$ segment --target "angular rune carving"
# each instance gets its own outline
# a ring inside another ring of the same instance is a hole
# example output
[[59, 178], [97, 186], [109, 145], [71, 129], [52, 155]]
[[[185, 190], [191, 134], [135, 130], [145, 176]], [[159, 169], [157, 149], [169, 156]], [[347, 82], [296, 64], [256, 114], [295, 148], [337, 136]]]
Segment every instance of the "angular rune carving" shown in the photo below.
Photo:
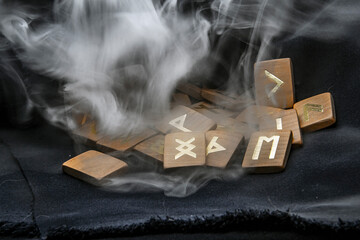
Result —
[[187, 114], [185, 114], [181, 116], [174, 119], [169, 122], [169, 124], [184, 132], [190, 132], [192, 131], [184, 127], [185, 120], [187, 116]]
[[192, 151], [196, 146], [192, 144], [191, 143], [195, 141], [195, 138], [193, 137], [187, 141], [183, 141], [179, 139], [175, 139], [176, 142], [180, 144], [176, 149], [177, 150], [180, 152], [175, 155], [175, 159], [177, 159], [183, 156], [184, 155], [188, 155], [194, 158], [196, 158], [196, 153], [192, 152]]
[[207, 147], [206, 152], [206, 156], [211, 153], [222, 151], [226, 150], [226, 148], [225, 148], [215, 141], [219, 140], [218, 139], [217, 135], [216, 137], [215, 135], [211, 140]]
[[309, 111], [323, 112], [324, 110], [322, 105], [316, 104], [305, 104], [304, 107], [304, 117], [305, 121], [309, 121]]
[[279, 89], [284, 83], [283, 81], [271, 73], [269, 71], [265, 70], [265, 76], [272, 80], [273, 81], [277, 84], [268, 94], [268, 98], [269, 98], [279, 90]]
[[269, 138], [264, 136], [259, 137], [252, 156], [252, 160], [258, 160], [260, 153], [262, 147], [263, 141], [269, 142], [273, 141], [269, 156], [269, 159], [274, 159], [279, 141], [281, 137], [276, 135]]

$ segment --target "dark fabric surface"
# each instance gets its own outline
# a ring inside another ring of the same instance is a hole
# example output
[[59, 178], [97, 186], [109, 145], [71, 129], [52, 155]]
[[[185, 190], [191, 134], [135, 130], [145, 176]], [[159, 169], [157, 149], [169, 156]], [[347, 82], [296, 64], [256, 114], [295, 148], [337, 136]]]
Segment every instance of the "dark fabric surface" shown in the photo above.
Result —
[[[22, 130], [6, 127], [0, 128], [0, 235], [20, 235], [56, 238], [60, 239], [71, 236], [75, 239], [97, 237], [127, 236], [175, 232], [184, 233], [224, 232], [254, 230], [292, 231], [303, 234], [307, 232], [332, 236], [354, 233], [360, 236], [360, 159], [360, 103], [359, 99], [360, 49], [358, 38], [350, 35], [329, 43], [320, 42], [300, 37], [277, 43], [282, 47], [281, 57], [291, 57], [293, 64], [295, 81], [296, 99], [299, 100], [328, 91], [332, 93], [336, 105], [337, 122], [334, 126], [317, 132], [304, 134], [304, 146], [297, 148], [293, 148], [285, 171], [279, 174], [245, 175], [233, 182], [213, 181], [193, 195], [185, 198], [175, 198], [167, 197], [162, 193], [120, 193], [105, 191], [72, 178], [62, 173], [61, 164], [75, 155], [74, 144], [70, 137], [64, 132], [44, 123], [26, 130]], [[290, 234], [285, 237], [297, 239]]]

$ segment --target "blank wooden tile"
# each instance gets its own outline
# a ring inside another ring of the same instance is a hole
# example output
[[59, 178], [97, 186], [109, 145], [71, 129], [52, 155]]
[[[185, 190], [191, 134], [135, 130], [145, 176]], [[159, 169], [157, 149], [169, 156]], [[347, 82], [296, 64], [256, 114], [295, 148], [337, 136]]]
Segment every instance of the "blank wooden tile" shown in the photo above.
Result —
[[186, 167], [189, 166], [198, 166], [205, 165], [206, 161], [205, 150], [206, 141], [205, 143], [205, 134], [200, 132], [186, 133], [181, 132], [177, 133], [173, 133], [165, 135], [164, 156], [164, 168]]
[[254, 103], [253, 102], [250, 98], [245, 97], [245, 95], [235, 96], [229, 96], [222, 92], [214, 89], [202, 89], [201, 94], [202, 97], [207, 100], [215, 104], [226, 108], [232, 110], [236, 111], [240, 111], [250, 105]]
[[95, 146], [96, 141], [97, 141], [103, 137], [103, 136], [97, 133], [96, 126], [95, 122], [88, 122], [90, 123], [86, 123], [79, 128], [80, 129], [75, 130], [72, 132], [75, 137], [86, 144], [93, 146]]
[[177, 90], [178, 90], [194, 98], [194, 99], [201, 100], [203, 99], [201, 95], [201, 88], [193, 84], [189, 83], [180, 83], [179, 85], [178, 83]]
[[281, 171], [285, 168], [290, 151], [292, 139], [291, 131], [285, 130], [280, 131], [267, 131], [257, 132], [252, 135], [250, 140], [243, 160], [242, 167], [255, 172], [277, 172]]
[[253, 125], [259, 125], [260, 119], [265, 116], [267, 115], [271, 115], [281, 111], [283, 109], [264, 106], [253, 105], [248, 107], [239, 114], [235, 119], [241, 122], [248, 123], [246, 124]]
[[252, 125], [244, 123], [232, 118], [228, 118], [224, 119], [218, 123], [216, 130], [227, 131], [233, 133], [241, 134], [247, 140], [249, 139], [252, 134], [253, 133], [258, 130], [254, 125]]
[[188, 95], [187, 95], [183, 93], [174, 93], [173, 96], [174, 101], [176, 105], [190, 106], [191, 105], [191, 101]]
[[157, 160], [163, 162], [164, 150], [164, 146], [165, 136], [161, 134], [154, 136], [140, 143], [134, 147], [134, 149], [140, 152]]
[[165, 134], [169, 132], [205, 132], [212, 129], [216, 129], [216, 122], [211, 119], [191, 109], [184, 106], [176, 106], [164, 119], [161, 123], [157, 124], [156, 127], [158, 130]]
[[224, 120], [225, 119], [233, 116], [237, 114], [236, 113], [225, 109], [220, 108], [217, 106], [204, 102], [198, 102], [198, 103], [191, 105], [190, 108], [202, 114], [218, 123]]
[[128, 150], [133, 147], [137, 144], [146, 139], [156, 134], [155, 130], [150, 129], [148, 129], [138, 133], [129, 134], [128, 136], [115, 138], [115, 139], [108, 137], [101, 138], [96, 144], [98, 149], [105, 152], [112, 151], [118, 151], [123, 152]]
[[303, 142], [298, 117], [296, 112], [293, 108], [288, 110], [283, 110], [279, 112], [270, 114], [271, 115], [264, 116], [261, 118], [259, 126], [260, 126], [260, 131], [275, 130], [291, 130], [293, 138], [292, 143], [295, 144], [300, 144], [300, 146]]
[[206, 151], [206, 165], [215, 167], [224, 168], [226, 167], [236, 150], [243, 140], [243, 136], [234, 132], [216, 130], [206, 132], [206, 142], [207, 146]]
[[336, 121], [335, 109], [333, 99], [331, 93], [327, 92], [327, 93], [320, 94], [303, 100], [294, 104], [294, 108], [297, 112], [299, 118], [300, 126], [304, 131], [310, 132], [325, 128], [335, 123]]
[[255, 63], [254, 69], [254, 73], [256, 93], [256, 101], [257, 105], [261, 105], [282, 108], [292, 108], [294, 103], [294, 86], [293, 79], [292, 66], [290, 58], [284, 58], [282, 59], [277, 59], [259, 62]]
[[99, 185], [104, 182], [108, 178], [117, 176], [123, 174], [127, 169], [127, 164], [124, 162], [118, 159], [102, 153], [96, 151], [90, 150], [79, 155], [62, 164], [62, 168], [64, 172], [74, 177], [84, 181], [95, 185]]

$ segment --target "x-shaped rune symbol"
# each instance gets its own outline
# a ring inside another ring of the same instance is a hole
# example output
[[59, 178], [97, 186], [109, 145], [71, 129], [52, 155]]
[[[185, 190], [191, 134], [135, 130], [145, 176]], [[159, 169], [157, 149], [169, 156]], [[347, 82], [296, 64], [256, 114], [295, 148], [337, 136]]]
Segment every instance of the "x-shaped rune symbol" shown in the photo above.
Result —
[[176, 149], [177, 150], [180, 152], [175, 155], [175, 159], [177, 159], [183, 156], [184, 155], [188, 155], [194, 158], [196, 158], [196, 153], [195, 153], [190, 150], [193, 150], [196, 146], [192, 144], [191, 144], [194, 140], [195, 142], [195, 136], [187, 141], [183, 141], [179, 139], [175, 139], [176, 142], [180, 144]]

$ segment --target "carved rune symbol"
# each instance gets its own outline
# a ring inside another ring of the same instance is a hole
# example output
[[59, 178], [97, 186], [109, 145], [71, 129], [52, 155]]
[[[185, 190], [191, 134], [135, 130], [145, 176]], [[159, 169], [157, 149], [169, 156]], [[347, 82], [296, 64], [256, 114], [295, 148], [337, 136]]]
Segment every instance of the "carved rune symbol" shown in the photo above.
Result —
[[305, 121], [309, 121], [309, 111], [323, 112], [323, 107], [322, 105], [314, 104], [305, 104], [304, 107], [304, 117]]
[[276, 124], [277, 130], [282, 130], [283, 129], [282, 124], [282, 119], [280, 118], [276, 118]]
[[183, 156], [184, 155], [188, 155], [194, 158], [196, 158], [196, 153], [195, 153], [190, 150], [193, 150], [196, 146], [192, 144], [191, 143], [196, 140], [195, 139], [194, 137], [187, 141], [183, 141], [179, 139], [175, 139], [176, 142], [180, 144], [176, 149], [177, 150], [180, 152], [175, 155], [175, 159], [177, 159]]
[[272, 80], [273, 81], [277, 84], [268, 94], [268, 98], [269, 98], [279, 90], [279, 89], [284, 83], [283, 81], [271, 73], [269, 71], [265, 70], [265, 76]]
[[187, 116], [187, 114], [185, 114], [181, 116], [174, 119], [169, 122], [169, 124], [184, 132], [190, 132], [192, 131], [184, 127], [185, 120]]
[[223, 151], [227, 149], [225, 148], [215, 141], [219, 140], [218, 139], [218, 137], [214, 136], [211, 140], [207, 147], [206, 152], [206, 156], [211, 153], [222, 151]]
[[269, 138], [265, 136], [260, 136], [256, 145], [253, 153], [252, 160], [258, 160], [260, 153], [262, 147], [263, 141], [269, 142], [273, 141], [269, 156], [269, 159], [274, 159], [279, 141], [280, 140], [280, 136], [273, 136]]

